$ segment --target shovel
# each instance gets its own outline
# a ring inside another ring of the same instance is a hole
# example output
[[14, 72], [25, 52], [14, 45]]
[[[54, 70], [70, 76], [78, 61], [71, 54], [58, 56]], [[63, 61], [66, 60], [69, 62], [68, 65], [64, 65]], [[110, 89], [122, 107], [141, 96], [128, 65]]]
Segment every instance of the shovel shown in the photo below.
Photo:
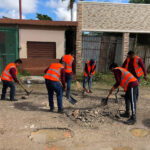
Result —
[[33, 90], [29, 91], [25, 88], [21, 82], [19, 82], [19, 84], [24, 90], [28, 96], [30, 95]]
[[[78, 101], [76, 100], [71, 96], [70, 97], [65, 99], [73, 105]], [[60, 84], [63, 88], [63, 86], [60, 80], [59, 81]]]
[[71, 95], [70, 97], [66, 99], [66, 100], [72, 104], [73, 105], [78, 102], [76, 101], [78, 100], [75, 100]]

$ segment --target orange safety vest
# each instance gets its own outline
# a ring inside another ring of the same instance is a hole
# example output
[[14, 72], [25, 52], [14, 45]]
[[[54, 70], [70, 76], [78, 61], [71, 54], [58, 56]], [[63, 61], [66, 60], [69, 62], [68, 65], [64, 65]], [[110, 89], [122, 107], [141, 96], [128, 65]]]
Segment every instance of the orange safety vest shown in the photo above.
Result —
[[[138, 77], [142, 76], [144, 73], [142, 69], [138, 64], [138, 61], [139, 57], [137, 56], [135, 56], [133, 63], [133, 64], [135, 71], [135, 72], [137, 76]], [[127, 58], [127, 62], [125, 68], [126, 69], [128, 70], [128, 66], [130, 61], [130, 58]]]
[[[96, 64], [96, 61], [92, 66], [91, 68], [90, 61], [87, 61], [86, 63], [88, 67], [88, 73], [90, 73], [92, 69], [93, 71], [94, 69], [94, 71], [90, 74], [95, 75], [95, 72], [94, 68]], [[87, 77], [88, 75], [85, 71], [84, 69], [84, 76]]]
[[1, 78], [3, 80], [10, 81], [14, 80], [13, 79], [9, 71], [10, 71], [11, 68], [15, 68], [16, 70], [16, 76], [18, 74], [17, 70], [16, 65], [15, 63], [11, 63], [9, 64], [8, 64], [3, 72], [2, 71]]
[[64, 55], [63, 60], [65, 63], [65, 72], [67, 73], [71, 73], [72, 71], [72, 64], [74, 59], [73, 56], [69, 55]]
[[54, 63], [50, 65], [48, 70], [44, 76], [44, 78], [49, 80], [56, 81], [60, 81], [60, 76], [61, 72], [60, 74], [62, 68], [63, 68], [62, 64], [58, 63]]
[[132, 82], [137, 81], [137, 80], [130, 72], [125, 69], [121, 67], [117, 67], [113, 69], [117, 69], [121, 71], [121, 81], [120, 86], [124, 88], [125, 91], [127, 91], [128, 85], [131, 81]]

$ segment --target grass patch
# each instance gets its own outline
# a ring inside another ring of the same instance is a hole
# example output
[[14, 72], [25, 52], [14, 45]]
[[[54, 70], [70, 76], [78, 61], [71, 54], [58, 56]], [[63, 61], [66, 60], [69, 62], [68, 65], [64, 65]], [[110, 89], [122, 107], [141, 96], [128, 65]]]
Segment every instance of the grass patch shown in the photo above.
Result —
[[[93, 78], [93, 82], [98, 83], [100, 83], [106, 85], [111, 85], [115, 84], [116, 80], [115, 82], [114, 74], [110, 72], [106, 73], [96, 73]], [[143, 75], [140, 81], [140, 86], [146, 87], [150, 87], [150, 74], [147, 75], [148, 79], [146, 82], [145, 79], [144, 80]], [[77, 76], [78, 81], [83, 82], [83, 73]]]

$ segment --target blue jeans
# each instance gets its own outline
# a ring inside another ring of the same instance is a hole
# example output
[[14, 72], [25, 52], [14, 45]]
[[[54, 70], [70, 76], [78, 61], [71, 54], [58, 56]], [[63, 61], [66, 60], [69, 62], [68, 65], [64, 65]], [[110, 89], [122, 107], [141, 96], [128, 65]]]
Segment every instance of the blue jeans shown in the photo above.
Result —
[[88, 90], [91, 90], [92, 80], [93, 79], [93, 75], [89, 76], [85, 77], [84, 75], [83, 88], [86, 88], [86, 85], [88, 81]]
[[[136, 99], [136, 103], [138, 101], [139, 93], [139, 87], [137, 87], [137, 92]], [[140, 81], [141, 77], [137, 77], [138, 82], [140, 83]]]
[[6, 96], [7, 88], [10, 87], [10, 100], [14, 100], [15, 92], [15, 87], [13, 82], [9, 81], [2, 81], [3, 85], [2, 92], [1, 99], [6, 99]]
[[49, 80], [45, 80], [47, 91], [48, 91], [49, 105], [51, 109], [54, 109], [54, 105], [53, 98], [54, 92], [56, 92], [57, 98], [57, 102], [58, 110], [64, 109], [63, 108], [62, 102], [63, 94], [63, 89], [60, 83], [58, 82], [53, 81]]
[[70, 93], [72, 80], [72, 75], [66, 73], [65, 78], [67, 84], [66, 97], [69, 98], [70, 97]]

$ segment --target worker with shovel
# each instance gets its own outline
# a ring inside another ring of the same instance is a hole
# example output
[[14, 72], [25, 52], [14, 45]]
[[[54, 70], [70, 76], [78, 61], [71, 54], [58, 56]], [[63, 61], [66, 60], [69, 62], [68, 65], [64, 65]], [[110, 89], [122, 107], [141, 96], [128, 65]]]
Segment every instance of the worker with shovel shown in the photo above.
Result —
[[45, 71], [46, 74], [44, 75], [46, 87], [48, 92], [48, 96], [50, 109], [50, 112], [53, 112], [54, 110], [54, 106], [53, 97], [55, 91], [57, 96], [58, 113], [63, 113], [63, 104], [62, 100], [63, 96], [63, 89], [65, 89], [65, 73], [64, 64], [61, 60], [60, 63], [52, 63]]
[[12, 83], [13, 79], [16, 83], [20, 84], [20, 82], [17, 78], [16, 76], [18, 72], [17, 70], [17, 66], [18, 67], [22, 64], [22, 60], [20, 59], [18, 59], [13, 63], [8, 64], [3, 72], [2, 71], [1, 78], [3, 85], [2, 91], [1, 100], [6, 100], [6, 92], [8, 87], [10, 87], [10, 100], [12, 101], [16, 101], [18, 100], [14, 98], [15, 94], [15, 86], [13, 82]]
[[[95, 75], [96, 63], [97, 62], [93, 59], [90, 60], [85, 63], [84, 69], [84, 73], [83, 88], [83, 92], [86, 91], [88, 93], [92, 93], [91, 88], [92, 83], [93, 75]], [[86, 88], [86, 84], [88, 80], [88, 89]]]
[[74, 55], [72, 51], [71, 53], [64, 55], [61, 59], [65, 64], [65, 79], [67, 84], [66, 97], [68, 100], [70, 97], [70, 93], [72, 80], [72, 76], [73, 76], [75, 81], [77, 81], [75, 74], [75, 73], [72, 72], [75, 70], [75, 64]]
[[[122, 117], [129, 118], [125, 123], [129, 125], [131, 125], [135, 123], [136, 121], [136, 97], [138, 85], [139, 84], [137, 79], [128, 71], [125, 69], [121, 67], [117, 67], [119, 66], [115, 63], [114, 63], [112, 64], [111, 64], [109, 68], [114, 74], [116, 81], [116, 82], [111, 89], [108, 95], [104, 101], [103, 99], [103, 104], [106, 105], [109, 97], [114, 90], [120, 86], [124, 88], [125, 92], [125, 99], [126, 109], [125, 113], [119, 115]], [[131, 103], [131, 106], [132, 114], [130, 118], [130, 105]]]

